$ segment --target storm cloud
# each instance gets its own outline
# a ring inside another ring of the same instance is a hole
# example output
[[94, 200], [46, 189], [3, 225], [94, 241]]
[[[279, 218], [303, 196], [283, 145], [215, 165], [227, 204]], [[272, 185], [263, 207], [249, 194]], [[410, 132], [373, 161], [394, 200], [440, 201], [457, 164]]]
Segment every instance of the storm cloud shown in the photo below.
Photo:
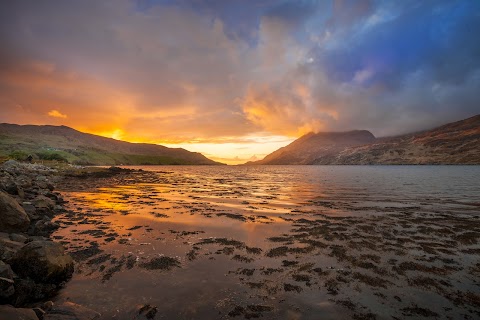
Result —
[[480, 2], [476, 1], [243, 1], [157, 1], [153, 0], [83, 1], [58, 0], [38, 1], [1, 1], [0, 8], [0, 122], [65, 124], [93, 133], [123, 132], [126, 140], [176, 143], [191, 142], [243, 141], [247, 137], [285, 136], [293, 138], [309, 131], [330, 130], [369, 129], [377, 136], [392, 135], [427, 128], [480, 113], [479, 99], [480, 77], [480, 45], [475, 30], [480, 30]]

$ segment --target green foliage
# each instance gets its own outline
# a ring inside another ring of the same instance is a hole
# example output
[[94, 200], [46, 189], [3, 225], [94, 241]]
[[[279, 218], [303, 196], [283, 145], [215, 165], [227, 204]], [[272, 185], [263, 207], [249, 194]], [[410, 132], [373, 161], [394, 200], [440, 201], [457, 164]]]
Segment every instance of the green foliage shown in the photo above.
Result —
[[26, 160], [26, 159], [28, 156], [29, 155], [25, 152], [20, 150], [16, 150], [7, 155], [9, 156], [8, 157], [15, 160], [20, 161]]
[[47, 151], [40, 151], [42, 152], [37, 152], [36, 155], [42, 160], [53, 160], [63, 162], [68, 162], [65, 156], [57, 152]]

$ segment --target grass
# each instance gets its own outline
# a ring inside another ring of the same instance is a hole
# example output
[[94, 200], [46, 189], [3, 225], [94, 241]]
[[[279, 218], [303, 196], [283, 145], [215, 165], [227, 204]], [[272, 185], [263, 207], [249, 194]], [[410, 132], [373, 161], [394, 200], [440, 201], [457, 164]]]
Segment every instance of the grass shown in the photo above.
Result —
[[4, 141], [0, 141], [0, 158], [19, 160], [25, 160], [30, 155], [34, 156], [34, 161], [53, 160], [79, 165], [184, 165], [193, 164], [192, 162], [182, 159], [164, 156], [129, 154], [102, 152], [104, 151], [93, 149], [77, 150], [71, 149], [61, 150], [40, 146], [36, 147], [28, 145], [22, 144], [15, 146], [9, 144]]
[[24, 134], [0, 134], [0, 157], [5, 157], [16, 160], [25, 160], [29, 154], [33, 156], [34, 160], [51, 160], [64, 161], [71, 164], [82, 165], [101, 165], [105, 166], [122, 165], [186, 165], [197, 164], [203, 160], [191, 155], [176, 154], [175, 149], [171, 149], [171, 154], [167, 153], [160, 153], [145, 151], [146, 155], [138, 153], [134, 150], [124, 149], [118, 150], [107, 141], [102, 144], [96, 145], [90, 145], [84, 141], [69, 137], [57, 136], [49, 134], [43, 134], [31, 136]]

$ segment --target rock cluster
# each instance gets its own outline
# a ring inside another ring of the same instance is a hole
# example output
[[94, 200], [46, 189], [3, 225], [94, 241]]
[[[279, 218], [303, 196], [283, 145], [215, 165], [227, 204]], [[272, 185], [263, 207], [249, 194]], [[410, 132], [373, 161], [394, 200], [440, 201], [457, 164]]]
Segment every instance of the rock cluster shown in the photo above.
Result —
[[41, 165], [22, 163], [10, 160], [0, 165], [0, 320], [7, 319], [74, 319], [78, 318], [75, 312], [85, 315], [83, 319], [95, 319], [100, 316], [91, 310], [85, 311], [86, 308], [73, 304], [53, 306], [51, 302], [35, 308], [19, 308], [28, 305], [33, 305], [55, 294], [73, 274], [74, 266], [72, 258], [65, 253], [62, 245], [52, 241], [47, 237], [60, 226], [52, 220], [56, 212], [62, 211], [63, 198], [58, 192], [54, 192], [54, 187], [53, 183], [57, 176], [56, 170]]

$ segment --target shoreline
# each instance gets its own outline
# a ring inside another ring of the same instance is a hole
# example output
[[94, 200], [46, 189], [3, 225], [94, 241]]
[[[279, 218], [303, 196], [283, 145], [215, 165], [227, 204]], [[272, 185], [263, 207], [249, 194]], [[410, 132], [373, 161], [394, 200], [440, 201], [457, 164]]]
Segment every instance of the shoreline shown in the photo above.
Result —
[[0, 205], [2, 209], [0, 227], [0, 319], [13, 319], [21, 316], [27, 319], [66, 319], [70, 317], [80, 316], [84, 319], [98, 319], [101, 314], [72, 302], [67, 302], [57, 305], [51, 301], [70, 279], [74, 271], [74, 261], [61, 244], [50, 236], [61, 227], [54, 218], [64, 211], [65, 202], [61, 193], [55, 190], [55, 184], [68, 177], [80, 178], [87, 177], [108, 177], [131, 170], [118, 168], [94, 170], [83, 167], [67, 167], [63, 166], [51, 167], [40, 164], [25, 163], [9, 160], [0, 165]]
[[[405, 198], [405, 189], [389, 200], [383, 193], [374, 193], [370, 199], [365, 195], [333, 192], [330, 199], [326, 188], [321, 198], [298, 197], [284, 198], [291, 193], [290, 184], [277, 178], [267, 181], [260, 176], [247, 174], [249, 170], [229, 176], [235, 172], [226, 167], [221, 173], [206, 168], [177, 168], [156, 171], [107, 168], [86, 168], [58, 174], [57, 186], [66, 201], [63, 209], [53, 219], [61, 228], [54, 231], [53, 239], [64, 246], [75, 262], [75, 272], [71, 281], [53, 300], [60, 305], [69, 300], [102, 313], [100, 319], [118, 318], [123, 319], [155, 317], [158, 312], [167, 317], [204, 318], [218, 317], [227, 319], [261, 317], [269, 319], [294, 314], [308, 318], [317, 312], [329, 319], [334, 315], [358, 319], [380, 319], [387, 315], [399, 318], [418, 317], [466, 316], [472, 318], [480, 314], [480, 296], [474, 291], [480, 266], [474, 259], [480, 255], [478, 203], [439, 196]], [[212, 296], [205, 301], [198, 301], [195, 292], [207, 292]], [[200, 309], [194, 315], [180, 312], [184, 307]], [[189, 304], [167, 302], [187, 299]], [[315, 306], [315, 299], [328, 307]], [[121, 293], [120, 287], [132, 290]], [[138, 296], [127, 293], [139, 292]]]

